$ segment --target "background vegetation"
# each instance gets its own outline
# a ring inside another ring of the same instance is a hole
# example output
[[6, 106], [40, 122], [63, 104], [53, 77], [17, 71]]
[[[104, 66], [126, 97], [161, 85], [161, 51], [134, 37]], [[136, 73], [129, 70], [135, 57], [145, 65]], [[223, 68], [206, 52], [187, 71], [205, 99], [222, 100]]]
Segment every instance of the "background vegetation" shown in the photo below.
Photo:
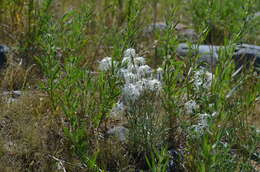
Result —
[[[260, 158], [259, 141], [259, 115], [260, 87], [259, 76], [250, 69], [234, 77], [235, 66], [231, 58], [233, 51], [233, 45], [239, 42], [260, 45], [260, 18], [254, 16], [260, 9], [260, 0], [105, 0], [101, 1], [91, 0], [0, 0], [0, 43], [11, 47], [11, 52], [7, 54], [8, 62], [5, 68], [1, 69], [0, 78], [1, 91], [0, 96], [0, 171], [155, 171], [258, 171]], [[161, 67], [163, 71], [162, 89], [158, 94], [148, 92], [130, 106], [121, 119], [111, 118], [111, 110], [121, 97], [124, 81], [115, 74], [120, 67], [116, 65], [106, 71], [98, 70], [98, 63], [103, 57], [110, 56], [115, 61], [121, 61], [127, 48], [134, 48], [140, 56], [145, 56], [148, 64], [153, 68]], [[214, 76], [209, 88], [195, 86], [196, 71], [200, 69], [196, 61], [197, 57], [178, 57], [176, 53], [177, 45], [182, 42], [204, 44], [222, 45], [226, 47], [221, 50], [219, 63], [214, 70]], [[122, 126], [128, 129], [127, 141], [123, 142], [116, 137], [107, 137], [107, 131], [116, 126]], [[197, 39], [185, 38], [177, 28], [180, 23], [197, 33]], [[161, 21], [167, 22], [167, 26], [163, 31], [159, 30], [150, 33], [144, 32], [149, 25]], [[187, 111], [185, 103], [192, 100], [197, 104], [190, 114]], [[15, 98], [14, 90], [21, 90], [19, 96]], [[13, 93], [4, 96], [7, 90]]]

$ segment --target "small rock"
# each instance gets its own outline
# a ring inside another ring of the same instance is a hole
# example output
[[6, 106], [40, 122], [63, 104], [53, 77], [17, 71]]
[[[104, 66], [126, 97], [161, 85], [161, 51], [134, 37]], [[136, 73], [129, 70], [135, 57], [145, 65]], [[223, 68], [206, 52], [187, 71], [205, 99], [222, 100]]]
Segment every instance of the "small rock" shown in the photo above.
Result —
[[219, 46], [202, 45], [198, 45], [192, 44], [191, 46], [187, 46], [189, 45], [185, 43], [182, 43], [178, 45], [177, 50], [176, 50], [178, 55], [182, 56], [186, 56], [190, 54], [194, 56], [197, 55], [201, 56], [200, 57], [198, 62], [201, 63], [201, 62], [205, 62], [210, 65], [215, 66], [217, 66], [216, 65], [218, 58], [218, 54]]
[[5, 91], [1, 94], [0, 95], [5, 96], [13, 96], [11, 97], [16, 98], [22, 95], [23, 93], [23, 92], [18, 90], [16, 91]]
[[114, 136], [120, 140], [121, 142], [125, 142], [127, 137], [128, 131], [128, 129], [122, 126], [117, 126], [113, 128], [112, 128], [107, 131], [107, 134], [110, 136]]
[[198, 36], [196, 32], [194, 31], [196, 30], [190, 29], [187, 29], [180, 31], [179, 34], [181, 37], [187, 38], [189, 38], [187, 39], [192, 41], [193, 40], [197, 40], [198, 38]]
[[0, 92], [0, 95], [7, 104], [11, 104], [12, 103], [17, 102], [19, 97], [25, 93], [23, 92], [18, 90], [16, 91], [5, 91], [1, 94]]
[[[178, 35], [189, 40], [197, 40], [198, 36], [194, 30], [190, 28], [186, 25], [179, 23], [172, 29], [175, 29], [177, 31]], [[161, 32], [165, 31], [170, 27], [164, 22], [159, 22], [148, 25], [144, 30], [144, 35], [148, 36], [149, 35], [157, 31]]]
[[197, 40], [198, 38], [198, 36], [194, 29], [189, 28], [188, 26], [180, 23], [178, 23], [175, 27], [176, 30], [179, 36], [183, 38], [187, 38], [189, 40]]
[[159, 23], [154, 23], [149, 25], [144, 29], [144, 33], [145, 35], [150, 34], [156, 31], [163, 31], [167, 29], [167, 24], [164, 22], [157, 22]]

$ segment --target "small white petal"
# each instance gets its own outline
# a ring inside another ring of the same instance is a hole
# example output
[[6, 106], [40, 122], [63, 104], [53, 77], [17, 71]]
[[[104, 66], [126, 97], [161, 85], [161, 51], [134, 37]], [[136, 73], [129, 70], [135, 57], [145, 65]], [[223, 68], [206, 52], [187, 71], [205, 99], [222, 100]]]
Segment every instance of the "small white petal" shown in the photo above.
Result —
[[[103, 71], [107, 71], [108, 70], [112, 67], [112, 58], [110, 57], [106, 57], [100, 61], [99, 62], [99, 68], [98, 66], [99, 70]], [[117, 64], [117, 62], [115, 61], [113, 61], [114, 64]]]
[[146, 61], [145, 58], [141, 57], [137, 57], [133, 59], [135, 60], [134, 61], [135, 65], [140, 66], [145, 65]]
[[130, 66], [128, 65], [140, 66], [145, 65], [146, 62], [144, 58], [142, 57], [134, 57], [136, 58], [127, 56], [123, 58], [122, 63], [124, 65]]
[[148, 89], [152, 91], [157, 91], [161, 90], [161, 82], [159, 80], [155, 79], [151, 80], [148, 80], [147, 85], [148, 83]]
[[147, 90], [145, 91], [150, 91], [154, 92], [155, 91], [159, 91], [161, 88], [161, 82], [155, 79], [143, 79], [139, 81], [136, 84], [142, 91]]
[[196, 70], [194, 77], [195, 80], [194, 83], [197, 88], [203, 87], [204, 88], [209, 89], [211, 86], [214, 75], [214, 74], [211, 73], [206, 71], [205, 69], [201, 69], [197, 71]]
[[119, 69], [117, 73], [117, 76], [121, 78], [124, 78], [124, 75], [130, 72], [126, 69]]
[[136, 73], [137, 71], [137, 66], [136, 66], [132, 64], [128, 64], [127, 69], [129, 72]]
[[125, 102], [134, 102], [139, 98], [141, 94], [141, 90], [139, 86], [131, 83], [127, 83], [127, 85], [126, 83], [122, 91], [123, 100], [125, 100]]
[[131, 48], [130, 48], [124, 51], [124, 57], [135, 57], [136, 55], [135, 49]]
[[132, 64], [132, 58], [128, 56], [124, 56], [126, 57], [123, 57], [122, 64], [125, 65]]
[[117, 102], [113, 108], [111, 109], [111, 113], [110, 113], [112, 118], [122, 118], [123, 116], [123, 114], [126, 108], [124, 104], [121, 102]]
[[205, 113], [204, 114], [200, 114], [199, 117], [199, 125], [203, 126], [204, 128], [208, 126], [208, 120], [210, 116], [209, 114]]
[[137, 75], [130, 72], [126, 73], [125, 72], [124, 77], [125, 83], [132, 83], [137, 82], [139, 78], [138, 77]]
[[157, 80], [162, 81], [163, 79], [163, 72], [164, 72], [162, 68], [159, 67], [156, 71], [156, 78]]
[[137, 73], [141, 78], [144, 77], [150, 77], [152, 73], [152, 69], [147, 65], [143, 65], [137, 68]]

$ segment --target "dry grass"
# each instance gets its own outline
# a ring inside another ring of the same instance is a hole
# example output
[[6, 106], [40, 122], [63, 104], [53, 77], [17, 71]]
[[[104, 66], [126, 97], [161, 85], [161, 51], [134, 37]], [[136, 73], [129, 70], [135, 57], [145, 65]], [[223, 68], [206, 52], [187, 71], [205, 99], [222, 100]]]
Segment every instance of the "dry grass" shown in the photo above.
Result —
[[2, 103], [0, 106], [0, 117], [1, 125], [0, 123], [1, 151], [1, 163], [0, 161], [1, 171], [25, 171], [39, 169], [36, 171], [52, 171], [58, 168], [54, 160], [48, 156], [51, 155], [66, 157], [69, 148], [66, 148], [66, 139], [64, 138], [59, 115], [54, 116], [50, 114], [49, 101], [47, 97], [43, 94], [38, 92], [25, 91], [17, 99], [16, 97], [12, 103]]

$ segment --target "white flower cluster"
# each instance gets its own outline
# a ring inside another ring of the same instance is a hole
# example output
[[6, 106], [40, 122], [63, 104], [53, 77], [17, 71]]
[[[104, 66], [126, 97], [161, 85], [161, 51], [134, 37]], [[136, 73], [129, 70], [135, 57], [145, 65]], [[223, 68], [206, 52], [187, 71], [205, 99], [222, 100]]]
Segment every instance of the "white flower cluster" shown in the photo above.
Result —
[[119, 119], [117, 120], [122, 120], [123, 115], [126, 108], [123, 103], [119, 101], [119, 102], [116, 103], [111, 110], [110, 115], [112, 116], [110, 117], [117, 118]]
[[105, 58], [100, 61], [99, 60], [99, 65], [98, 69], [102, 71], [106, 71], [112, 68], [113, 65], [117, 65], [119, 63], [115, 61], [112, 61], [114, 60], [110, 57], [105, 57]]
[[215, 116], [216, 118], [217, 112], [213, 112], [212, 114], [206, 114], [208, 113], [200, 114], [199, 115], [199, 119], [197, 124], [196, 125], [192, 125], [191, 128], [192, 129], [194, 129], [194, 131], [200, 134], [203, 134], [205, 130], [207, 130], [209, 126], [208, 124], [210, 120], [214, 119]]
[[[121, 99], [113, 108], [111, 112], [112, 115], [116, 115], [115, 114], [125, 110], [125, 106], [129, 106], [140, 98], [146, 91], [151, 92], [158, 93], [161, 89], [161, 83], [163, 75], [163, 71], [160, 67], [156, 70], [154, 70], [149, 66], [147, 65], [144, 57], [140, 57], [136, 53], [135, 49], [130, 48], [125, 50], [123, 58], [121, 64], [122, 67], [118, 69], [118, 76], [124, 80], [124, 85], [122, 89], [122, 94]], [[99, 68], [101, 71], [105, 71], [109, 70], [112, 66], [112, 64], [120, 64], [116, 61], [112, 61], [112, 57], [107, 57], [99, 62]]]
[[209, 89], [211, 86], [214, 75], [215, 74], [213, 74], [209, 72], [205, 70], [207, 69], [202, 68], [201, 69], [195, 72], [194, 77], [194, 83], [197, 89], [202, 88]]
[[184, 108], [186, 113], [190, 115], [194, 113], [196, 109], [197, 110], [199, 107], [199, 106], [194, 100], [190, 100], [184, 104]]
[[204, 114], [199, 114], [199, 120], [197, 124], [196, 125], [192, 125], [191, 128], [194, 129], [195, 132], [202, 134], [204, 131], [204, 130], [208, 128], [208, 121], [210, 117], [210, 115], [206, 113]]
[[124, 57], [122, 61], [123, 66], [119, 71], [119, 75], [124, 79], [125, 83], [125, 84], [122, 90], [122, 99], [124, 103], [125, 104], [132, 103], [139, 99], [140, 96], [146, 91], [156, 92], [160, 90], [161, 88], [161, 82], [157, 76], [160, 76], [162, 79], [162, 71], [163, 70], [159, 69], [155, 72], [153, 70], [150, 66], [146, 65], [146, 61], [143, 57], [139, 57], [136, 53], [135, 50], [130, 48], [131, 49], [127, 49], [124, 53]]

